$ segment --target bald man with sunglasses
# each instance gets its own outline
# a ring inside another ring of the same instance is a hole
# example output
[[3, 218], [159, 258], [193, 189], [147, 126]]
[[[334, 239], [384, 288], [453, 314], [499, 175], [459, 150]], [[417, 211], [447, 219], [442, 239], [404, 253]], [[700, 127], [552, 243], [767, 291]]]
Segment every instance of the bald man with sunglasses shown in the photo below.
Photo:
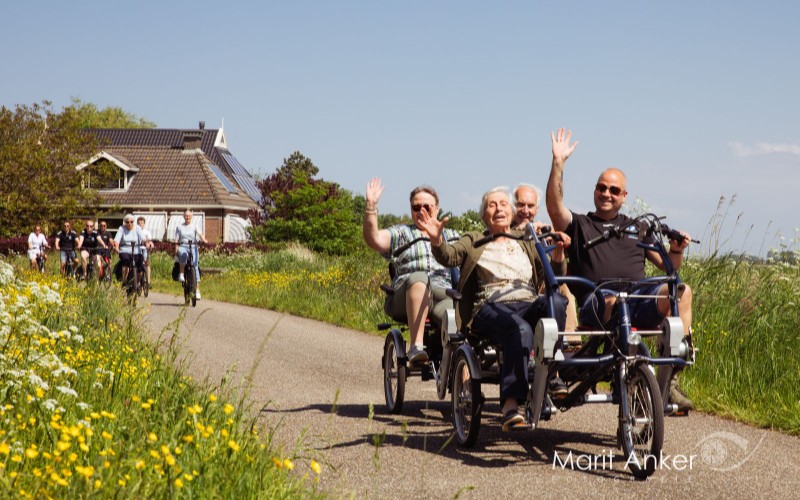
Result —
[[[567, 249], [568, 263], [568, 274], [583, 277], [595, 282], [610, 278], [640, 280], [645, 278], [645, 258], [662, 270], [666, 269], [660, 255], [652, 251], [647, 251], [638, 246], [638, 240], [629, 238], [613, 239], [587, 250], [583, 247], [585, 243], [601, 234], [611, 226], [624, 224], [632, 219], [620, 213], [627, 196], [625, 173], [616, 168], [608, 168], [599, 175], [593, 194], [595, 211], [587, 214], [577, 214], [568, 209], [563, 202], [563, 172], [566, 161], [578, 145], [577, 141], [571, 144], [571, 133], [562, 128], [551, 134], [553, 160], [546, 195], [547, 210], [555, 229], [567, 233], [572, 239], [573, 244]], [[663, 284], [639, 288], [633, 292], [643, 295], [658, 295], [664, 298], [630, 301], [632, 326], [642, 328], [658, 328], [664, 316], [670, 313], [667, 285]], [[614, 290], [603, 290], [605, 304], [598, 304], [593, 294], [586, 290], [575, 290], [580, 308], [579, 317], [581, 324], [600, 327], [610, 320], [616, 300]], [[682, 284], [679, 290], [679, 314], [684, 326], [684, 334], [689, 336], [692, 317], [692, 292], [687, 285]], [[683, 253], [690, 242], [690, 237], [684, 233], [681, 241], [670, 240], [669, 256], [675, 269], [679, 268], [683, 259]], [[673, 377], [670, 390], [670, 399], [683, 411], [694, 408], [692, 403], [681, 391]]]

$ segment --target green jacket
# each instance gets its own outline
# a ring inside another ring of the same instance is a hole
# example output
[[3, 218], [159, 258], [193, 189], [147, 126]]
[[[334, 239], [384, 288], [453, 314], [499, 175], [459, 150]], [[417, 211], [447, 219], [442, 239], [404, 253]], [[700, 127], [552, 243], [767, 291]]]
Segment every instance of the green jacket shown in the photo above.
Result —
[[[440, 245], [436, 246], [432, 245], [432, 252], [437, 261], [446, 267], [460, 267], [460, 275], [458, 290], [462, 295], [462, 299], [458, 303], [456, 314], [457, 324], [462, 331], [470, 328], [474, 313], [474, 308], [479, 288], [479, 281], [476, 266], [489, 240], [485, 240], [487, 233], [471, 232], [465, 234], [457, 241], [450, 244], [445, 241]], [[544, 271], [533, 241], [518, 240], [517, 242], [525, 252], [531, 263], [535, 283], [531, 283], [535, 289], [540, 289], [540, 285], [544, 282]], [[508, 234], [517, 235], [522, 233], [517, 231], [512, 231]], [[483, 240], [483, 244], [475, 245]]]

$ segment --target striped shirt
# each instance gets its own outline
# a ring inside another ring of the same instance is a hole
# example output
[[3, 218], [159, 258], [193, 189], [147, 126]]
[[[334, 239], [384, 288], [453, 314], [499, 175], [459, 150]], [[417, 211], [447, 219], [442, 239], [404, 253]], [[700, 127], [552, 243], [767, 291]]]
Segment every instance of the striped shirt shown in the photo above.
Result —
[[[401, 283], [413, 272], [422, 271], [428, 273], [431, 287], [448, 288], [452, 287], [450, 271], [436, 261], [432, 254], [430, 243], [428, 240], [416, 242], [398, 256], [393, 256], [394, 251], [411, 241], [418, 238], [427, 238], [426, 234], [422, 233], [415, 225], [395, 225], [387, 229], [391, 236], [390, 252], [383, 255], [394, 263], [397, 273], [392, 282], [392, 287], [396, 288]], [[458, 238], [458, 234], [455, 230], [444, 228], [444, 238], [449, 240]]]

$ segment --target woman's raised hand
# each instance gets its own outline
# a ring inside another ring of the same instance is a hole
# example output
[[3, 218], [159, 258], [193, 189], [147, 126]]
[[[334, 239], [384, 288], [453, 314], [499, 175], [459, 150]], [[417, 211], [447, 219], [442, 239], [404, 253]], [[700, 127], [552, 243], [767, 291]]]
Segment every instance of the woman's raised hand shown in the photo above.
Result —
[[374, 176], [369, 182], [366, 187], [366, 193], [365, 197], [366, 201], [366, 209], [373, 209], [377, 208], [378, 202], [384, 189], [380, 179]]
[[445, 217], [440, 221], [431, 215], [425, 207], [423, 207], [420, 213], [420, 217], [417, 221], [417, 227], [423, 232], [427, 234], [431, 241], [431, 245], [436, 245], [441, 244], [444, 227], [449, 219], [449, 217]]

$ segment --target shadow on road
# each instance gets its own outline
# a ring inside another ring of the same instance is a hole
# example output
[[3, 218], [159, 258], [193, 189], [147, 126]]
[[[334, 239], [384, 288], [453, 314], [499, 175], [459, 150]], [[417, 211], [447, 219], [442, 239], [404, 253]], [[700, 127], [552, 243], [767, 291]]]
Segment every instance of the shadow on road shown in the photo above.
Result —
[[[481, 467], [503, 467], [513, 464], [528, 463], [532, 466], [553, 466], [556, 454], [562, 457], [596, 454], [598, 447], [608, 450], [616, 449], [616, 441], [613, 435], [554, 429], [549, 429], [545, 426], [535, 430], [509, 433], [501, 430], [499, 408], [492, 404], [483, 412], [478, 440], [473, 448], [464, 448], [457, 445], [451, 420], [450, 405], [448, 401], [413, 401], [404, 403], [402, 415], [381, 413], [382, 407], [375, 408], [370, 422], [370, 406], [365, 404], [347, 404], [343, 405], [317, 404], [282, 410], [271, 408], [263, 410], [261, 414], [274, 414], [312, 412], [334, 415], [338, 417], [363, 420], [369, 431], [351, 439], [325, 445], [320, 449], [335, 449], [368, 445], [376, 447], [401, 447], [423, 451], [458, 461], [465, 465]], [[573, 470], [593, 476], [617, 477], [621, 471], [597, 469], [591, 470]]]

